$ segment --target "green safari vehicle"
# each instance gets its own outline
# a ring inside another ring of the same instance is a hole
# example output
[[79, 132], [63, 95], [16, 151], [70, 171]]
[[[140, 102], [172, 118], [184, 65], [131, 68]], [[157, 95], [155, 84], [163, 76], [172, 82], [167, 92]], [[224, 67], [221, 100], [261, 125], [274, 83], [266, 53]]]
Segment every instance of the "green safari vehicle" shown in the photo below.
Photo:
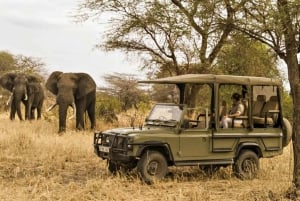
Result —
[[[108, 168], [110, 172], [127, 171], [137, 168], [138, 173], [145, 182], [150, 183], [167, 175], [169, 166], [198, 166], [203, 170], [211, 172], [221, 167], [231, 166], [235, 175], [242, 179], [251, 179], [258, 175], [259, 167], [259, 159], [273, 157], [283, 153], [283, 148], [288, 145], [291, 140], [292, 127], [289, 121], [283, 117], [282, 96], [282, 84], [279, 80], [262, 77], [241, 76], [202, 74], [187, 74], [183, 75], [151, 80], [139, 81], [142, 83], [168, 85], [174, 86], [174, 90], [170, 91], [170, 101], [166, 103], [156, 103], [145, 120], [143, 126], [138, 128], [119, 128], [103, 131], [95, 131], [94, 136], [94, 150], [97, 155], [108, 162]], [[233, 92], [240, 94], [242, 103], [245, 111], [240, 116], [233, 118], [228, 128], [223, 128], [220, 122], [223, 116], [230, 110], [231, 96]]]

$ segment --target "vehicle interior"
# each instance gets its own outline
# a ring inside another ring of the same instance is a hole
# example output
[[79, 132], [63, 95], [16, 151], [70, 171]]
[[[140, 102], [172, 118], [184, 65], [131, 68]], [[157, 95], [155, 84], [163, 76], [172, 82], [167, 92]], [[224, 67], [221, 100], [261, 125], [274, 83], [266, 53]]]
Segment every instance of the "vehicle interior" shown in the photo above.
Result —
[[[241, 95], [241, 102], [244, 108], [244, 112], [240, 116], [233, 118], [229, 128], [233, 129], [238, 128], [249, 128], [251, 127], [256, 128], [277, 127], [281, 124], [278, 121], [278, 116], [280, 113], [278, 94], [278, 90], [276, 86], [253, 86], [249, 89], [244, 85], [225, 84], [219, 86], [219, 96], [218, 107], [214, 107], [218, 110], [217, 118], [221, 121], [222, 117], [229, 113], [232, 104], [231, 97], [232, 93], [236, 92]], [[212, 92], [210, 85], [200, 85], [196, 87], [198, 88], [197, 94], [190, 94], [186, 93], [185, 103], [188, 106], [185, 118], [185, 128], [198, 128], [207, 129], [209, 126], [209, 122], [214, 115], [213, 109]], [[195, 102], [188, 101], [194, 98]]]

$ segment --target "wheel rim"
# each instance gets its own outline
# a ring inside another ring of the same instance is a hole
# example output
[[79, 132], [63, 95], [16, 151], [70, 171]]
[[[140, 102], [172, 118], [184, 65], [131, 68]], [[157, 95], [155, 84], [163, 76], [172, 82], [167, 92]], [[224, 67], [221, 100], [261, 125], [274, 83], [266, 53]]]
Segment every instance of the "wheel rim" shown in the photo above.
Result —
[[151, 161], [148, 165], [147, 171], [149, 175], [154, 176], [156, 175], [159, 168], [159, 163], [156, 161]]
[[254, 176], [257, 170], [257, 167], [255, 161], [249, 158], [245, 160], [244, 160], [242, 164], [242, 169], [245, 174], [246, 175], [251, 178], [252, 177]]

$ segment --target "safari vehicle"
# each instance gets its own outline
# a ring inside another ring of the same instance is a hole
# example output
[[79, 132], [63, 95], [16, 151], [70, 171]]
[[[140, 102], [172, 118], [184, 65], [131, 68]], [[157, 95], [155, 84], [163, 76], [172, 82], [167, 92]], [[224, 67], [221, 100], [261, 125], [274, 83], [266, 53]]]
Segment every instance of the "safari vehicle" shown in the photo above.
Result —
[[[221, 167], [232, 166], [234, 174], [240, 179], [252, 179], [257, 175], [259, 168], [259, 159], [273, 157], [283, 153], [283, 148], [288, 145], [291, 139], [291, 125], [287, 119], [283, 117], [282, 96], [282, 85], [280, 81], [273, 79], [260, 77], [202, 74], [188, 74], [178, 76], [142, 81], [141, 83], [172, 85], [178, 89], [178, 100], [168, 103], [156, 103], [141, 128], [120, 128], [104, 131], [96, 131], [94, 135], [94, 148], [97, 155], [108, 162], [108, 168], [111, 173], [121, 170], [129, 171], [137, 167], [138, 172], [143, 180], [150, 183], [157, 179], [161, 179], [167, 174], [169, 166], [198, 166], [204, 170], [216, 170]], [[232, 119], [232, 125], [228, 128], [222, 128], [220, 122], [221, 118], [228, 111], [231, 95], [234, 91], [241, 94], [245, 110], [241, 116]]]

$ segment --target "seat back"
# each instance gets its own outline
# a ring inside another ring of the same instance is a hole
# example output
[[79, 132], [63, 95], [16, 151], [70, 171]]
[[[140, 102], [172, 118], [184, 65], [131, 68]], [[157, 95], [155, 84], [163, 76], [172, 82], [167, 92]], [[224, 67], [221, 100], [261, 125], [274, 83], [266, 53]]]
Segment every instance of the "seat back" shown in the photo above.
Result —
[[257, 98], [253, 105], [252, 111], [252, 115], [255, 116], [260, 116], [262, 115], [262, 111], [264, 106], [266, 102], [266, 96], [264, 95], [257, 95]]
[[273, 110], [278, 110], [279, 106], [278, 101], [278, 97], [276, 96], [271, 96], [267, 102], [265, 104], [263, 108], [260, 116], [264, 117], [264, 116], [268, 111]]
[[265, 104], [260, 115], [258, 116], [253, 116], [253, 123], [255, 127], [262, 127], [273, 126], [276, 124], [278, 116], [278, 111], [279, 107], [278, 98], [277, 96], [271, 96], [270, 98]]

